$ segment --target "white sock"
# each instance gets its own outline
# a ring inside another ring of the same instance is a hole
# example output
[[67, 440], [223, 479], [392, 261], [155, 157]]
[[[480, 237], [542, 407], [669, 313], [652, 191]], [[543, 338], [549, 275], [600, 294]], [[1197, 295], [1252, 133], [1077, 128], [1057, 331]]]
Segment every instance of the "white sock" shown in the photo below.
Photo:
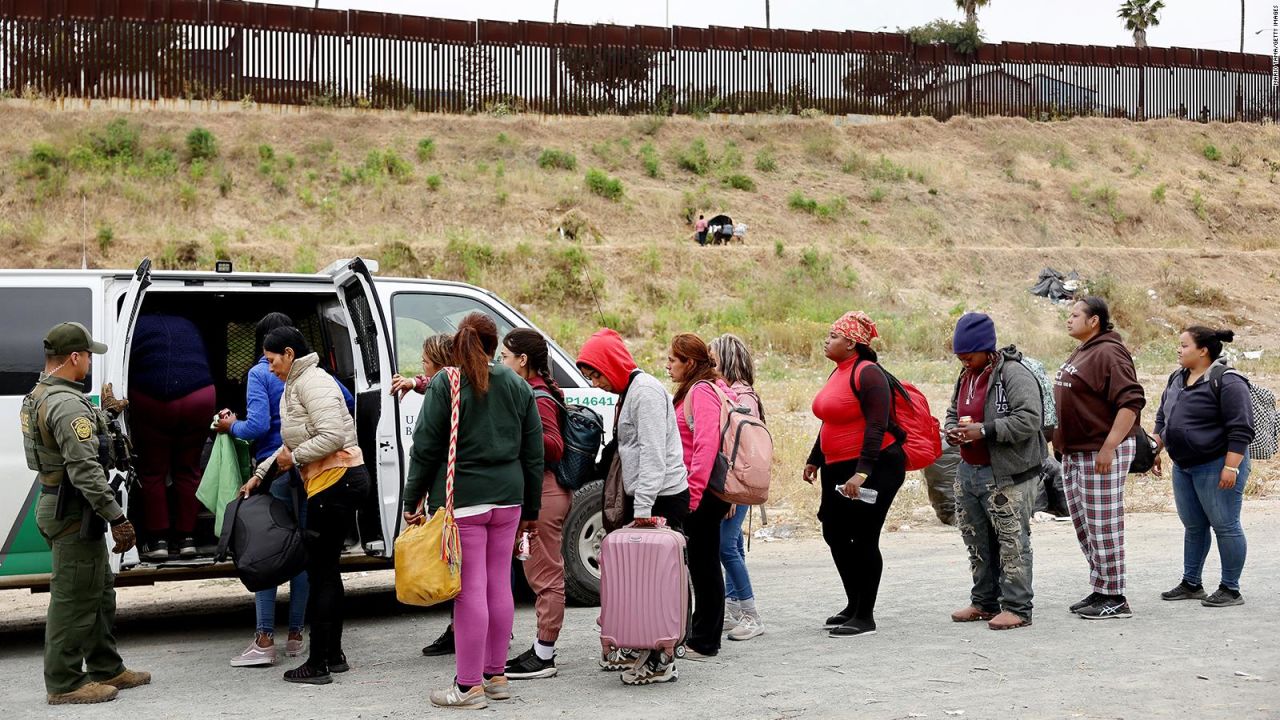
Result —
[[543, 661], [549, 661], [553, 659], [556, 651], [554, 645], [546, 645], [539, 641], [535, 641], [533, 648], [538, 658]]

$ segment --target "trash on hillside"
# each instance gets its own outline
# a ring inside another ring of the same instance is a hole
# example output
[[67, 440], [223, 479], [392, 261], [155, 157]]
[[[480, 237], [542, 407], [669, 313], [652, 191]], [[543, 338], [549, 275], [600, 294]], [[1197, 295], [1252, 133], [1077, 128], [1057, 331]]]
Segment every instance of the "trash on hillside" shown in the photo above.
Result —
[[1064, 274], [1050, 267], [1046, 267], [1040, 271], [1036, 285], [1030, 289], [1031, 294], [1047, 298], [1055, 302], [1069, 301], [1085, 286], [1076, 270], [1064, 275]]

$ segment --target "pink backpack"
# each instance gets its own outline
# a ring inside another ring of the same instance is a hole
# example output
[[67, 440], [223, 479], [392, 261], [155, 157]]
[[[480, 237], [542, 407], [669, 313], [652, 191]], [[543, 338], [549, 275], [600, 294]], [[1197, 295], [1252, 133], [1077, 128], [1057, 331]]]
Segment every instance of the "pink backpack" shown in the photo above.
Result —
[[[763, 421], [753, 415], [749, 409], [730, 400], [716, 383], [701, 383], [710, 386], [721, 401], [721, 432], [720, 447], [707, 487], [718, 496], [731, 504], [762, 505], [767, 502], [773, 459], [773, 445], [771, 436]], [[692, 398], [692, 387], [684, 405], [687, 426], [693, 431]]]

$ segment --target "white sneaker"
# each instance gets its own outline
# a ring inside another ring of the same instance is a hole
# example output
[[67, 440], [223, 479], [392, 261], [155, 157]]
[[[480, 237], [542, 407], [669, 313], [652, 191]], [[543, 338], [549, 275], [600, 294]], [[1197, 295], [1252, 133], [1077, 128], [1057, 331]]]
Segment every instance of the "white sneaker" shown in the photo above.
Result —
[[483, 685], [474, 686], [470, 691], [463, 693], [455, 684], [451, 684], [449, 689], [430, 692], [430, 702], [439, 707], [461, 709], [483, 709], [489, 706]]
[[744, 614], [738, 625], [728, 632], [728, 640], [741, 641], [745, 641], [759, 636], [764, 633], [763, 626], [758, 616], [749, 614]]
[[641, 656], [638, 651], [630, 649], [615, 649], [600, 659], [599, 665], [602, 670], [618, 672], [632, 669], [637, 663], [637, 659]]
[[258, 645], [255, 638], [244, 652], [230, 661], [231, 667], [254, 667], [275, 665], [277, 657], [275, 646], [263, 648]]
[[621, 678], [622, 682], [627, 685], [645, 685], [678, 681], [678, 673], [673, 658], [660, 651], [650, 651], [643, 655], [634, 667], [622, 673]]
[[739, 607], [726, 603], [726, 609], [723, 627], [723, 632], [727, 633], [740, 624], [744, 615], [742, 611]]

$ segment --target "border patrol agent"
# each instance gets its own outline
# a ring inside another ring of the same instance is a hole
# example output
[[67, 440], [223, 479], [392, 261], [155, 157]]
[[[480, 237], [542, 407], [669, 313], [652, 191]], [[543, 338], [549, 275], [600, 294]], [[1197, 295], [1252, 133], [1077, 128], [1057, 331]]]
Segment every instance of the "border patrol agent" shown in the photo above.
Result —
[[[89, 331], [80, 323], [62, 323], [51, 329], [43, 341], [47, 365], [37, 385], [24, 400], [20, 417], [28, 466], [39, 473], [41, 489], [36, 511], [37, 528], [52, 548], [52, 569], [45, 641], [44, 674], [49, 705], [101, 703], [114, 699], [119, 691], [150, 683], [150, 674], [126, 669], [117, 651], [113, 628], [116, 606], [113, 576], [103, 535], [109, 522], [115, 553], [127, 552], [136, 542], [135, 531], [119, 505], [106, 475], [115, 458], [106, 413], [95, 408], [84, 394], [82, 382], [90, 372], [92, 355], [105, 353], [108, 347], [93, 340]], [[104, 406], [123, 405], [111, 399], [110, 386], [104, 388]]]

